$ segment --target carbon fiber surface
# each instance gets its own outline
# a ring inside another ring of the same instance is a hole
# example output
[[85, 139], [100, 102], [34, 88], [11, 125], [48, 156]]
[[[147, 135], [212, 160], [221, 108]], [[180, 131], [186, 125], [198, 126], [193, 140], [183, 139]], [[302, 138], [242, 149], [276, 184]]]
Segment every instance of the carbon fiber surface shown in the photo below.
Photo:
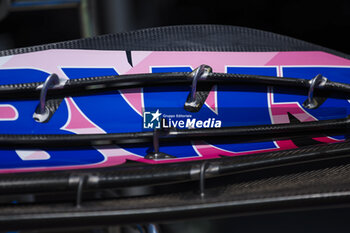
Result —
[[139, 50], [156, 51], [258, 51], [262, 52], [267, 51], [323, 51], [344, 57], [349, 57], [349, 56], [323, 47], [289, 37], [263, 31], [241, 27], [218, 25], [189, 25], [185, 26], [174, 26], [145, 29], [126, 33], [122, 33], [111, 35], [105, 35], [97, 37], [57, 43], [3, 51], [0, 52], [0, 56], [4, 56], [53, 49], [84, 49], [107, 50], [116, 50], [135, 51]]
[[[166, 165], [143, 165], [129, 162], [119, 167], [85, 170], [0, 175], [0, 228], [14, 230], [41, 227], [58, 227], [63, 226], [119, 224], [154, 221], [165, 221], [198, 217], [216, 217], [230, 215], [239, 215], [270, 211], [287, 211], [293, 209], [326, 207], [330, 205], [343, 206], [348, 205], [350, 198], [350, 175], [349, 142], [326, 145], [318, 145], [292, 150], [230, 158], [222, 158], [208, 161], [204, 176], [200, 169], [203, 164], [198, 162]], [[323, 51], [347, 58], [350, 56], [312, 44], [280, 35], [238, 27], [209, 25], [179, 26], [150, 29], [86, 39], [4, 51], [0, 52], [0, 56], [4, 56], [50, 49], [82, 49], [135, 51], [136, 50], [163, 51], [316, 51]], [[78, 185], [83, 182], [82, 199], [81, 208], [76, 208]], [[199, 177], [206, 177], [204, 198], [199, 195]], [[38, 84], [12, 86], [11, 87], [32, 91]], [[54, 111], [58, 106], [60, 101], [55, 100], [50, 105]], [[333, 85], [327, 86], [335, 90], [349, 86]]]

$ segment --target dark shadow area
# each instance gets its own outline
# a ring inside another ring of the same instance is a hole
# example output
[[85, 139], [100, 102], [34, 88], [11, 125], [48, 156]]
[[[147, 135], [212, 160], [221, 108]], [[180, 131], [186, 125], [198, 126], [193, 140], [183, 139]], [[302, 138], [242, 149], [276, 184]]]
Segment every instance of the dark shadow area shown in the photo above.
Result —
[[[0, 23], [0, 49], [21, 47], [75, 39], [88, 36], [128, 31], [144, 28], [173, 25], [196, 24], [221, 24], [248, 27], [268, 31], [293, 37], [317, 44], [346, 53], [350, 53], [349, 35], [345, 30], [350, 27], [349, 17], [350, 13], [350, 2], [345, 0], [336, 0], [331, 2], [280, 1], [273, 0], [263, 1], [254, 0], [229, 2], [225, 1], [219, 1], [208, 3], [198, 0], [189, 1], [181, 0], [150, 0], [146, 1], [138, 0], [105, 0], [93, 1], [80, 1], [89, 3], [87, 10], [79, 6], [41, 8], [29, 10], [10, 9], [6, 17]], [[88, 30], [89, 25], [93, 23], [96, 30]], [[91, 20], [84, 20], [86, 11]], [[27, 2], [18, 0], [12, 2]]]

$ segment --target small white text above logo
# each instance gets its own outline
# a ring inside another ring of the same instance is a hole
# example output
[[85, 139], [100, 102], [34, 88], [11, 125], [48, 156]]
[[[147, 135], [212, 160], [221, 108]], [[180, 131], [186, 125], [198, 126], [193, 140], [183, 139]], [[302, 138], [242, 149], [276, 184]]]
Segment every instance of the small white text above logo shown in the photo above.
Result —
[[189, 114], [162, 114], [158, 109], [155, 111], [145, 111], [143, 115], [143, 128], [146, 129], [172, 128], [220, 128], [222, 123], [221, 121], [214, 118], [198, 119]]

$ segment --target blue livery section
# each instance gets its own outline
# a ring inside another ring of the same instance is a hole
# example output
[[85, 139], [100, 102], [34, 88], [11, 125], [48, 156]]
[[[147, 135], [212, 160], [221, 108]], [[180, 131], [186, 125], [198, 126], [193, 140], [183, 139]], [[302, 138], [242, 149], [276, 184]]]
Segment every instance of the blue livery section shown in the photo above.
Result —
[[[181, 114], [188, 114], [188, 112], [183, 109], [183, 105], [186, 100], [189, 91], [189, 87], [149, 87], [143, 88], [144, 96], [144, 101], [145, 107], [144, 112], [147, 111], [151, 112], [157, 109], [164, 115]], [[186, 157], [194, 157], [198, 156], [189, 141], [184, 143], [161, 144], [161, 151], [168, 154], [181, 158]], [[152, 73], [177, 72], [190, 72], [192, 71], [191, 67], [152, 67], [151, 69]], [[129, 147], [129, 151], [144, 156], [146, 156], [148, 152], [152, 152], [154, 147], [150, 146], [143, 148], [133, 148]], [[206, 113], [210, 110], [206, 109], [203, 109]], [[204, 115], [203, 113], [200, 115]]]
[[[224, 126], [260, 125], [265, 124], [271, 124], [271, 121], [267, 101], [267, 87], [249, 87], [241, 85], [235, 86], [218, 86], [218, 101], [220, 101], [220, 113], [221, 119], [225, 122]], [[242, 152], [276, 148], [276, 145], [271, 140], [267, 142], [248, 143], [230, 144], [218, 144], [218, 141], [215, 145], [222, 149], [235, 152]], [[277, 76], [277, 67], [233, 67], [227, 66], [227, 73], [248, 74], [255, 75]], [[216, 143], [209, 141], [211, 144]], [[231, 101], [224, 101], [229, 100]]]
[[[314, 78], [316, 75], [321, 74], [328, 79], [332, 81], [345, 83], [349, 83], [350, 72], [350, 68], [346, 67], [283, 67], [283, 77], [290, 77], [310, 79]], [[333, 119], [342, 118], [346, 117], [349, 113], [349, 104], [348, 100], [344, 99], [329, 98], [318, 108], [309, 110], [308, 108], [307, 111], [319, 120]], [[305, 101], [306, 97], [304, 92], [304, 95], [297, 95], [289, 90], [285, 88], [275, 88], [274, 92], [275, 94], [275, 102], [298, 102], [301, 104]]]
[[[218, 85], [216, 89], [217, 113], [205, 104], [198, 113], [188, 113], [183, 107], [190, 90], [190, 86], [176, 87], [142, 87], [144, 107], [143, 112], [154, 112], [158, 110], [164, 117], [178, 122], [182, 119], [186, 122], [187, 118], [205, 121], [209, 119], [214, 122], [220, 121], [222, 127], [248, 125], [271, 124], [271, 118], [268, 104], [267, 87], [257, 86], [226, 86]], [[73, 97], [74, 102], [85, 116], [102, 131], [107, 133], [128, 132], [136, 132], [154, 129], [143, 129], [143, 117], [135, 111], [122, 94], [124, 92], [116, 91], [88, 96]], [[18, 110], [18, 119], [11, 121], [0, 121], [0, 134], [73, 134], [73, 132], [62, 128], [67, 122], [69, 115], [66, 101], [62, 101], [58, 109], [48, 123], [43, 124], [35, 122], [32, 117], [34, 111], [39, 102], [38, 100], [0, 101], [0, 105], [11, 105]], [[0, 169], [69, 166], [95, 164], [103, 162], [106, 158], [95, 148], [59, 150], [44, 150], [49, 154], [48, 158], [36, 160], [35, 159], [25, 160], [14, 150], [0, 150], [1, 158]], [[320, 73], [332, 81], [349, 83], [350, 67], [290, 67], [286, 66], [281, 69], [284, 77], [291, 77], [311, 79]], [[328, 98], [321, 107], [312, 110], [304, 109], [310, 114], [320, 120], [340, 118], [346, 117], [349, 113], [349, 101], [344, 99]], [[48, 73], [39, 70], [29, 69], [0, 69], [0, 84], [8, 84], [32, 82], [42, 82], [48, 77]], [[226, 151], [239, 152], [252, 151], [277, 148], [273, 141], [253, 143], [220, 143], [216, 141], [208, 141], [208, 143]], [[118, 71], [113, 68], [82, 68], [62, 67], [62, 71], [71, 79], [100, 76], [118, 75]], [[175, 143], [161, 144], [161, 151], [180, 158], [199, 157], [191, 142]], [[306, 93], [295, 91], [285, 88], [273, 88], [275, 103], [296, 102], [302, 105], [306, 98]], [[235, 73], [278, 76], [277, 67], [239, 67], [230, 66], [226, 67], [227, 73]], [[144, 156], [153, 150], [152, 145], [144, 145], [132, 146], [128, 145], [121, 148], [136, 155]], [[151, 72], [155, 73], [166, 72], [189, 72], [193, 70], [189, 65], [180, 67], [151, 67]], [[341, 140], [344, 137], [336, 137]]]

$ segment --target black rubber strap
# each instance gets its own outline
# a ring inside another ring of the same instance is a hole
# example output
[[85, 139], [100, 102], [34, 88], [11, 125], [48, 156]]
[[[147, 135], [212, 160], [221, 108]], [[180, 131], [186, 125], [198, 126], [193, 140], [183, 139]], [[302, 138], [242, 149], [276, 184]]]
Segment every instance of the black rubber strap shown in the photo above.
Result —
[[[227, 140], [239, 142], [263, 139], [266, 140], [288, 139], [292, 137], [310, 135], [314, 137], [328, 135], [339, 135], [347, 133], [350, 121], [347, 117], [346, 119], [324, 120], [320, 121], [283, 124], [248, 126], [214, 128], [184, 129], [180, 130], [175, 128], [168, 130], [161, 131], [159, 137], [161, 141], [179, 141], [201, 139], [217, 139], [221, 141]], [[71, 147], [82, 146], [99, 146], [121, 144], [129, 144], [150, 143], [153, 139], [153, 132], [135, 132], [133, 133], [123, 133], [68, 135], [64, 134], [60, 135], [50, 134], [37, 135], [33, 134], [20, 135], [14, 134], [0, 135], [0, 147], [11, 148], [25, 147], [26, 148], [67, 148], [67, 144]]]
[[[48, 95], [58, 97], [84, 95], [120, 89], [126, 89], [139, 87], [185, 85], [191, 85], [192, 79], [189, 75], [191, 73], [156, 73], [152, 74], [138, 74], [114, 76], [107, 76], [73, 79], [67, 81], [62, 89], [60, 88], [49, 90]], [[309, 80], [294, 78], [252, 75], [238, 74], [212, 73], [204, 80], [198, 80], [199, 83], [211, 86], [215, 84], [230, 85], [240, 84], [249, 85], [283, 86], [294, 89], [302, 89], [307, 90], [310, 86]], [[37, 82], [35, 83], [26, 83], [16, 84], [0, 85], [0, 99], [38, 98], [40, 91], [37, 87], [43, 83]], [[316, 87], [316, 89], [337, 93], [350, 93], [350, 84], [328, 81], [321, 87]]]
[[[134, 166], [121, 168], [116, 167], [97, 169], [70, 171], [30, 173], [10, 174], [3, 174], [0, 178], [0, 194], [47, 192], [67, 191], [76, 189], [79, 179], [83, 175], [87, 175], [86, 187], [90, 189], [98, 189], [144, 185], [160, 184], [178, 182], [183, 182], [199, 179], [201, 162], [192, 162], [191, 163], [148, 165], [138, 166], [136, 170]], [[285, 166], [325, 160], [337, 159], [345, 157], [349, 157], [350, 147], [350, 141], [338, 143], [321, 145], [306, 146], [302, 148], [241, 156], [235, 157], [226, 157], [207, 161], [206, 178], [214, 177], [231, 174], [244, 173], [254, 170], [262, 170], [268, 168]]]

